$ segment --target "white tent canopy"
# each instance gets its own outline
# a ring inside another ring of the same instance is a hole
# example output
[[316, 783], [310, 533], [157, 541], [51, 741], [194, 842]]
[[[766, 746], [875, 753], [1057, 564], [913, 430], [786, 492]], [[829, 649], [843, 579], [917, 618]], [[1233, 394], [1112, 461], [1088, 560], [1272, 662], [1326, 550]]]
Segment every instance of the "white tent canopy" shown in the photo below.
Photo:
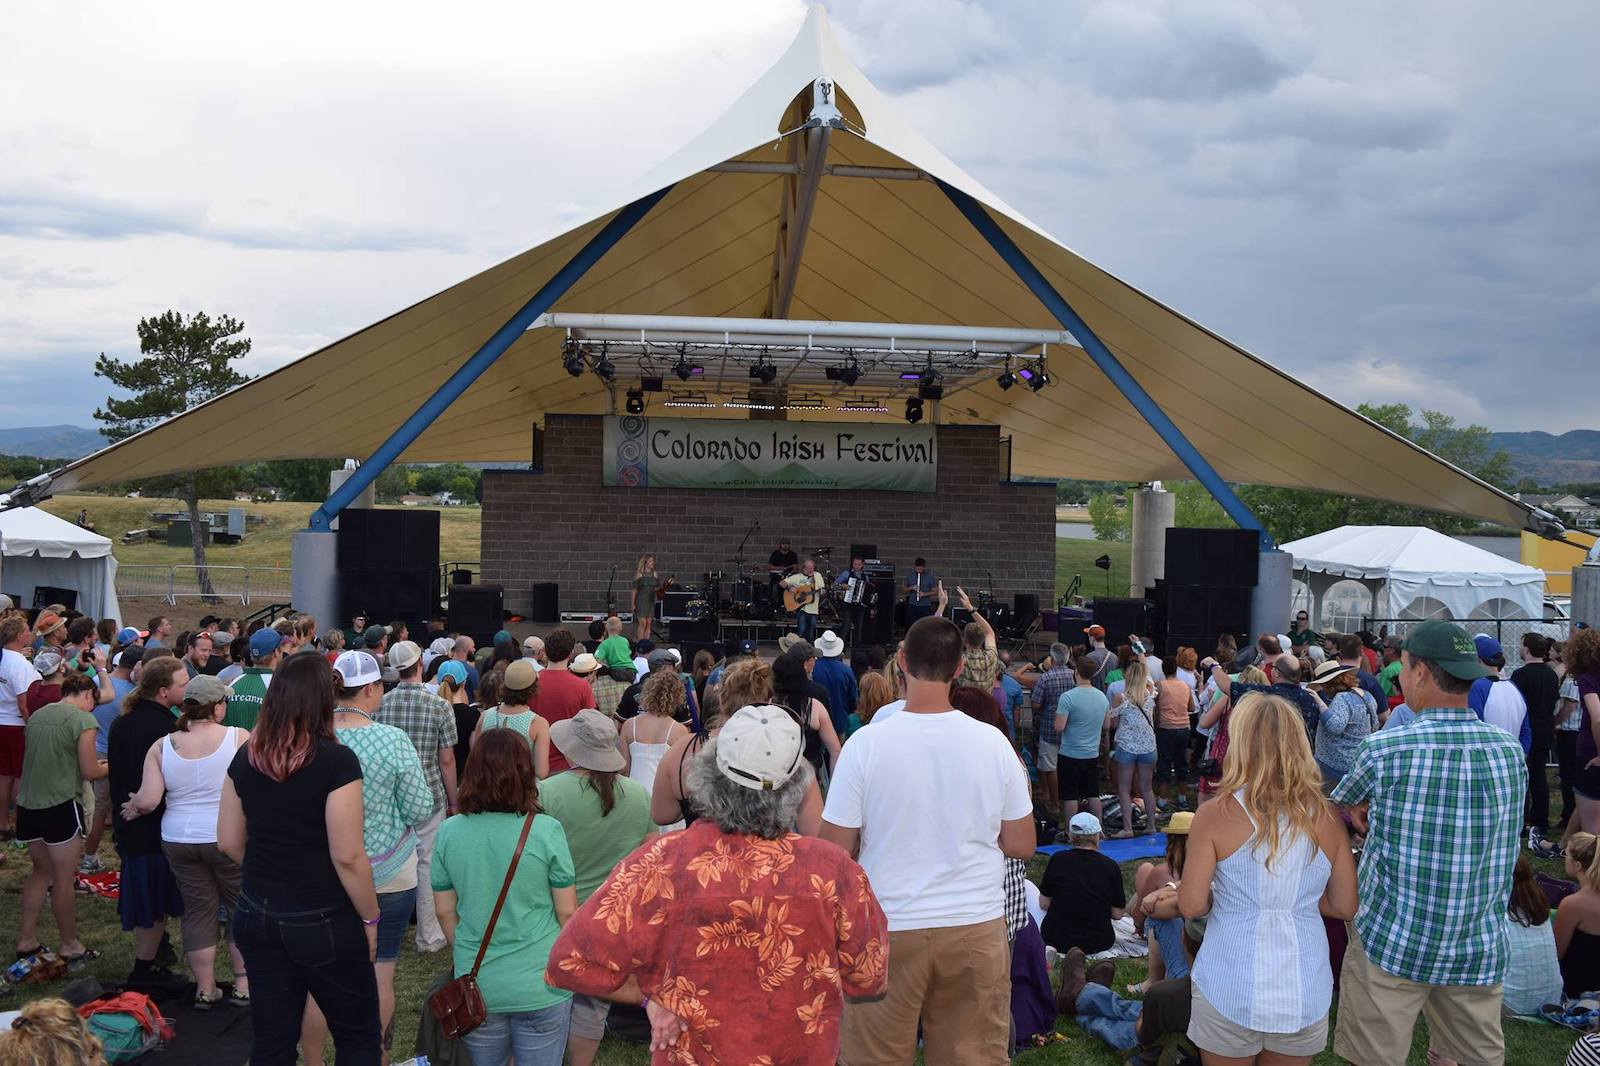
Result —
[[[1529, 508], [1310, 388], [1100, 268], [1043, 232], [949, 160], [848, 59], [820, 7], [812, 7], [789, 50], [709, 127], [638, 183], [629, 198], [671, 189], [552, 305], [555, 313], [746, 317], [1056, 329], [1061, 326], [937, 183], [971, 197], [1106, 344], [1106, 348], [1224, 481], [1310, 488], [1389, 500], [1523, 528]], [[369, 456], [590, 240], [623, 212], [616, 208], [322, 349], [57, 472], [56, 492], [178, 472], [203, 442], [208, 461], [223, 465], [282, 458]], [[1049, 388], [1002, 390], [992, 377], [943, 400], [939, 421], [998, 425], [1010, 437], [1014, 475], [1146, 481], [1194, 476], [1129, 399], [1080, 347], [1051, 348]], [[563, 370], [561, 329], [539, 328], [522, 334], [396, 456], [404, 462], [527, 461], [531, 428], [549, 413], [613, 413], [634, 382]], [[716, 407], [710, 417], [747, 417], [747, 411]], [[1342, 461], [1327, 463], [1329, 440], [1339, 441]], [[644, 99], [638, 121], [661, 102]], [[626, 126], [594, 135], [627, 137]], [[793, 418], [837, 418], [794, 411]], [[898, 421], [894, 409], [873, 420]]]
[[1314, 626], [1320, 624], [1328, 591], [1340, 581], [1353, 580], [1365, 586], [1372, 595], [1372, 616], [1387, 619], [1446, 617], [1451, 619], [1541, 617], [1545, 576], [1542, 570], [1515, 562], [1427, 528], [1394, 526], [1344, 526], [1281, 546], [1294, 557], [1295, 573], [1308, 585], [1312, 593]]
[[36, 587], [47, 586], [77, 590], [76, 610], [92, 617], [122, 619], [115, 589], [116, 564], [110, 540], [37, 508], [29, 507], [0, 512], [0, 590], [16, 599], [18, 607], [31, 607]]

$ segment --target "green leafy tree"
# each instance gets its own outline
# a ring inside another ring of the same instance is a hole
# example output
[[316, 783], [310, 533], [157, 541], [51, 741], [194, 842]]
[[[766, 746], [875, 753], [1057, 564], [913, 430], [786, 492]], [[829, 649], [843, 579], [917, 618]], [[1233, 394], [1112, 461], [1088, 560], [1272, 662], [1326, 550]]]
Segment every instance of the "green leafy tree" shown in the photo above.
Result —
[[276, 488], [282, 500], [298, 502], [323, 502], [330, 492], [329, 474], [342, 466], [342, 460], [326, 459], [272, 460], [262, 464], [261, 486]]
[[1175, 514], [1175, 525], [1184, 528], [1232, 528], [1236, 525], [1221, 506], [1199, 482], [1191, 481], [1166, 482], [1165, 487], [1174, 494]]
[[412, 473], [406, 465], [394, 464], [383, 471], [376, 480], [374, 487], [376, 498], [381, 502], [396, 503], [411, 491]]
[[[120, 441], [213, 398], [249, 380], [231, 365], [251, 351], [251, 339], [243, 336], [244, 324], [225, 314], [214, 320], [203, 311], [190, 316], [169, 309], [159, 316], [141, 319], [137, 327], [141, 357], [136, 360], [113, 359], [102, 352], [95, 363], [95, 374], [128, 395], [108, 397], [94, 415], [108, 441]], [[239, 475], [234, 469], [200, 468], [141, 486], [147, 491], [165, 489], [184, 501], [189, 517], [198, 586], [204, 595], [213, 595], [206, 560], [206, 530], [201, 524], [198, 502], [202, 495], [219, 496], [231, 493]]]
[[1096, 540], [1105, 541], [1126, 541], [1129, 536], [1129, 517], [1126, 510], [1118, 506], [1115, 498], [1111, 493], [1103, 492], [1090, 497], [1087, 504], [1087, 509]]

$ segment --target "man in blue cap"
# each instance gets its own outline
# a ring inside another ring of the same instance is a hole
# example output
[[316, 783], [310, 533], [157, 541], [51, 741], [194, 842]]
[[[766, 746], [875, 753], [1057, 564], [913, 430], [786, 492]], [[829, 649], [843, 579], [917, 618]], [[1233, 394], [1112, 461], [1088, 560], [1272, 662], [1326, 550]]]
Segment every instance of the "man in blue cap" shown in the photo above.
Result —
[[254, 729], [272, 673], [281, 658], [282, 635], [274, 629], [266, 627], [256, 631], [249, 639], [249, 663], [236, 681], [232, 685], [232, 694], [229, 698], [223, 724], [250, 730]]
[[1515, 685], [1504, 679], [1505, 655], [1498, 641], [1486, 634], [1479, 634], [1472, 639], [1478, 659], [1486, 668], [1486, 675], [1473, 682], [1468, 699], [1468, 705], [1480, 719], [1503, 730], [1520, 742], [1525, 755], [1531, 748], [1532, 734], [1525, 699]]
[[1377, 732], [1363, 740], [1350, 770], [1330, 794], [1367, 838], [1358, 870], [1360, 903], [1342, 970], [1334, 1052], [1357, 1066], [1379, 1066], [1407, 1060], [1417, 1013], [1428, 1014], [1431, 1050], [1446, 1058], [1475, 1063], [1503, 1063], [1502, 986], [1509, 964], [1504, 919], [1519, 845], [1527, 774], [1523, 750], [1511, 735], [1477, 718], [1467, 703], [1474, 682], [1491, 674], [1473, 641], [1454, 623], [1430, 619], [1413, 629], [1402, 647], [1401, 687], [1417, 718], [1408, 728]]

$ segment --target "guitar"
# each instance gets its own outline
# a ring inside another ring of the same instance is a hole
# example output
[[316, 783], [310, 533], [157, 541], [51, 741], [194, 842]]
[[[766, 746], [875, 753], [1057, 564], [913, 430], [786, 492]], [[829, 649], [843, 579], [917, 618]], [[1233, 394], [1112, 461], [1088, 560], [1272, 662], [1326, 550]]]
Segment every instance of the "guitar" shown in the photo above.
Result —
[[785, 583], [783, 597], [785, 609], [790, 612], [796, 612], [816, 598], [818, 591], [811, 585], [796, 587]]
[[669, 590], [676, 585], [675, 575], [668, 577], [660, 583], [655, 594], [656, 600], [663, 602]]

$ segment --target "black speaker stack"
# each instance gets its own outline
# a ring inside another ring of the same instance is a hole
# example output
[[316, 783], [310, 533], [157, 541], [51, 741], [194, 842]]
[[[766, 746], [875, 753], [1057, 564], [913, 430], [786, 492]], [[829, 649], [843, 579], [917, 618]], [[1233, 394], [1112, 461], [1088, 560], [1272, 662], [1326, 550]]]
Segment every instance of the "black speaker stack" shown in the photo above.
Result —
[[559, 598], [559, 584], [555, 582], [534, 582], [531, 586], [531, 594], [529, 618], [533, 623], [554, 625], [560, 621]]
[[479, 646], [487, 646], [492, 642], [494, 634], [504, 627], [503, 586], [496, 584], [455, 584], [449, 589], [448, 609], [448, 626], [450, 631], [471, 637]]
[[1249, 643], [1252, 591], [1259, 579], [1259, 542], [1254, 530], [1173, 528], [1166, 531], [1165, 576], [1151, 592], [1153, 615], [1152, 635], [1167, 654], [1182, 646], [1193, 647], [1203, 655], [1212, 651], [1220, 634], [1233, 634], [1242, 646]]
[[439, 607], [440, 515], [436, 509], [373, 509], [350, 508], [340, 513], [336, 544], [336, 560], [340, 578], [340, 607], [341, 621], [362, 613], [375, 622], [403, 621], [419, 633]]

